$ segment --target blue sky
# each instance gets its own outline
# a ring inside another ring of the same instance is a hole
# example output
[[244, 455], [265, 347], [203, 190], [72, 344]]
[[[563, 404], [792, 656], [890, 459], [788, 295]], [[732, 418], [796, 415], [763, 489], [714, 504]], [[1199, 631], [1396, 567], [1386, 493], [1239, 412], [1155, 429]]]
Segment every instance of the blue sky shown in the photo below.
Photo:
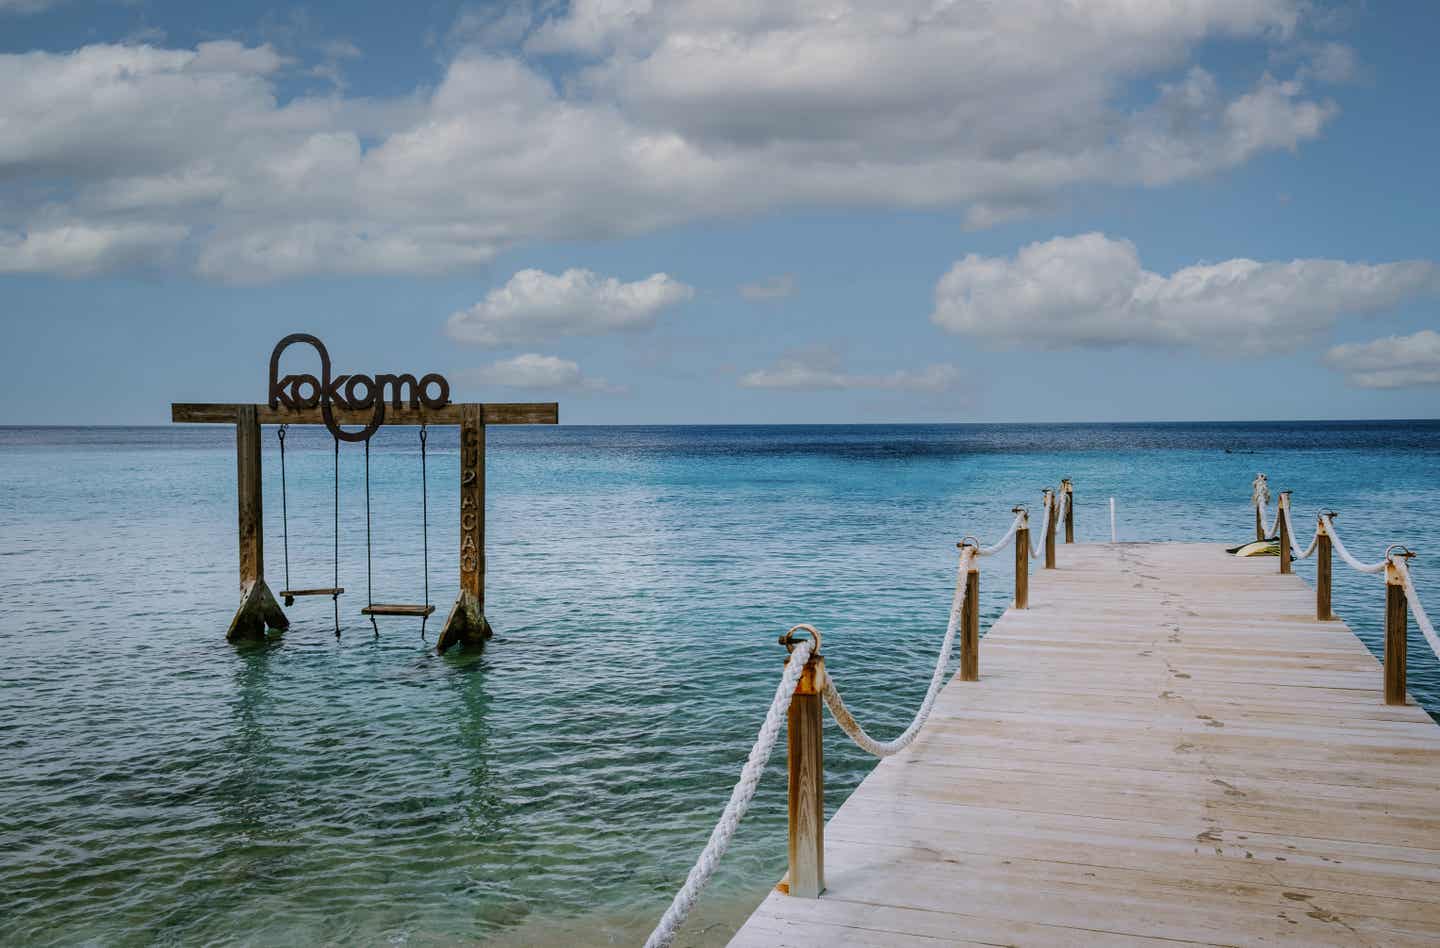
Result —
[[831, 422], [1430, 417], [1440, 414], [1440, 290], [1434, 6], [1233, 0], [1141, 6], [1098, 0], [1079, 13], [1039, 0], [1011, 4], [647, 2], [273, 5], [0, 0], [0, 166], [0, 308], [6, 328], [0, 423], [164, 423], [170, 401], [263, 401], [268, 350], [292, 330], [321, 335], [340, 371], [444, 371], [463, 400], [560, 400], [563, 421], [581, 423]]

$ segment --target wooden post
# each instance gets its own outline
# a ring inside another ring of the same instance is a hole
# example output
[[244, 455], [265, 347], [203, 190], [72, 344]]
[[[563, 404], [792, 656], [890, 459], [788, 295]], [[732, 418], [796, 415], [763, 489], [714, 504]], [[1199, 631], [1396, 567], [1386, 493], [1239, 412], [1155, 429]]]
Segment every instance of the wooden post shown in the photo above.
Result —
[[965, 601], [961, 619], [961, 648], [959, 678], [964, 681], [979, 681], [979, 574], [978, 557], [972, 559], [966, 578], [966, 588]]
[[816, 899], [824, 890], [824, 792], [822, 691], [826, 681], [823, 656], [812, 654], [798, 682], [787, 713], [788, 803], [788, 895]]
[[1070, 478], [1061, 480], [1062, 490], [1065, 496], [1066, 506], [1066, 512], [1064, 521], [1065, 533], [1065, 543], [1069, 544], [1074, 542], [1074, 501], [1073, 486]]
[[264, 579], [263, 546], [263, 516], [260, 443], [261, 431], [254, 405], [240, 405], [236, 417], [237, 477], [239, 559], [241, 602], [227, 631], [229, 641], [263, 640], [266, 628], [285, 629], [289, 623]]
[[1015, 539], [1015, 593], [1014, 606], [1018, 609], [1028, 609], [1028, 567], [1030, 556], [1028, 512], [1022, 507], [1017, 507], [1012, 510], [1022, 517]]
[[1264, 528], [1260, 506], [1257, 504], [1255, 507], [1255, 524], [1256, 540], [1262, 542], [1265, 538]]
[[1399, 571], [1391, 558], [1386, 564], [1386, 604], [1384, 668], [1385, 702], [1390, 705], [1402, 705], [1406, 703], [1407, 669], [1407, 599]]
[[436, 653], [442, 653], [455, 644], [480, 645], [493, 634], [484, 611], [485, 533], [485, 429], [481, 404], [462, 405], [460, 444], [460, 591], [437, 642]]
[[[1316, 617], [1319, 622], [1333, 619], [1331, 586], [1332, 578], [1332, 542], [1321, 518], [1317, 517], [1317, 531], [1319, 535], [1317, 546], [1316, 599]], [[1336, 515], [1332, 510], [1328, 515], [1332, 520]]]
[[1279, 501], [1280, 513], [1278, 517], [1279, 543], [1279, 571], [1282, 575], [1291, 573], [1291, 555], [1289, 520], [1289, 506], [1290, 490], [1279, 492]]
[[1047, 525], [1045, 540], [1045, 569], [1053, 569], [1057, 566], [1055, 554], [1056, 544], [1057, 512], [1054, 491], [1047, 488], [1043, 493], [1049, 502], [1046, 509]]

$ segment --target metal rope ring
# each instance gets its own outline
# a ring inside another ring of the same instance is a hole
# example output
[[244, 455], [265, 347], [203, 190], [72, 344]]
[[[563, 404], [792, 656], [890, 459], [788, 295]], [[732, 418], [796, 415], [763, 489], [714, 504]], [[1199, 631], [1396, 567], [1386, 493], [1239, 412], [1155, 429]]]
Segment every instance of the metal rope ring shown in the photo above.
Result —
[[427, 439], [427, 426], [422, 423], [419, 430], [419, 436], [422, 446], [424, 445]]
[[[1400, 556], [1406, 559], [1412, 558], [1417, 555], [1403, 544], [1392, 544], [1386, 548], [1384, 559], [1388, 562], [1394, 554]], [[1404, 552], [1395, 554], [1391, 552], [1398, 549]]]
[[796, 643], [794, 636], [797, 631], [808, 632], [814, 644], [811, 657], [818, 655], [821, 649], [821, 634], [813, 625], [802, 623], [794, 626], [779, 638], [779, 643], [787, 647], [787, 652], [793, 653]]
[[1020, 504], [1012, 507], [1012, 513], [1021, 514], [1026, 514], [1028, 517], [1028, 508], [1025, 504]]
[[280, 424], [277, 431], [277, 435], [280, 442], [284, 442], [289, 425], [287, 424]]
[[977, 538], [967, 534], [957, 545], [957, 547], [963, 550], [967, 546], [975, 548], [978, 553], [980, 546], [980, 544]]

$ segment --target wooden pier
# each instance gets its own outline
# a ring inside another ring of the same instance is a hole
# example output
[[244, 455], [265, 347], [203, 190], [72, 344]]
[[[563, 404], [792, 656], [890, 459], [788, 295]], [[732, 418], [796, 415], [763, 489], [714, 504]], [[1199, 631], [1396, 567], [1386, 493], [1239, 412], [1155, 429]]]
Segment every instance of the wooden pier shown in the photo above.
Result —
[[978, 681], [950, 680], [913, 745], [878, 764], [823, 829], [824, 893], [817, 899], [772, 892], [731, 942], [737, 946], [1067, 945], [1220, 944], [1434, 945], [1440, 942], [1440, 728], [1414, 703], [1386, 704], [1381, 665], [1341, 620], [1317, 621], [1317, 595], [1297, 575], [1278, 572], [1275, 557], [1230, 557], [1217, 544], [1064, 544], [1054, 569], [1035, 570], [1028, 584], [1029, 609], [1009, 609], [980, 642]]

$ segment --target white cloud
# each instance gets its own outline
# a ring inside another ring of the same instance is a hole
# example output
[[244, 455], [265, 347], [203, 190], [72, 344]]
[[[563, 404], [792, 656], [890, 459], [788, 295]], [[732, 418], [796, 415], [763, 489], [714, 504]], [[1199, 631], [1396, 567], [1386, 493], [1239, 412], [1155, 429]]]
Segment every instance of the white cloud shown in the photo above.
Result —
[[932, 322], [947, 330], [1009, 345], [1042, 348], [1127, 345], [1186, 346], [1253, 354], [1288, 349], [1333, 326], [1341, 316], [1382, 311], [1421, 295], [1440, 292], [1440, 268], [1425, 260], [1374, 265], [1322, 259], [1264, 262], [1241, 259], [1185, 267], [1167, 276], [1142, 269], [1135, 244], [1096, 232], [1026, 245], [1012, 258], [969, 255], [954, 264], [937, 284]]
[[1390, 336], [1363, 343], [1349, 343], [1332, 347], [1325, 356], [1326, 363], [1344, 374], [1350, 384], [1363, 388], [1386, 389], [1440, 385], [1440, 333], [1426, 329], [1407, 336]]
[[[355, 51], [341, 41], [318, 51], [319, 62], [290, 63], [270, 47], [219, 41], [187, 49], [110, 45], [0, 56], [0, 176], [8, 182], [0, 229], [27, 233], [46, 214], [87, 226], [185, 228], [182, 259], [213, 280], [257, 281], [321, 273], [432, 273], [474, 266], [527, 241], [625, 236], [692, 221], [799, 206], [952, 208], [977, 227], [1032, 212], [1085, 185], [1155, 186], [1229, 169], [1264, 151], [1295, 148], [1320, 134], [1337, 109], [1306, 94], [1305, 76], [1344, 68], [1341, 52], [1229, 89], [1190, 62], [1198, 47], [1228, 40], [1299, 49], [1312, 8], [1302, 0], [1239, 0], [1139, 5], [1131, 0], [935, 4], [928, 0], [738, 3], [715, 0], [579, 0], [547, 20], [539, 3], [512, 15], [456, 23], [460, 46], [437, 85], [385, 100], [329, 93], [284, 99], [280, 79], [291, 72], [343, 79], [340, 64]], [[143, 241], [114, 265], [147, 255]]]
[[591, 335], [653, 327], [661, 312], [693, 297], [694, 289], [660, 272], [642, 280], [624, 283], [613, 277], [602, 277], [587, 269], [569, 269], [557, 275], [536, 269], [519, 270], [504, 286], [491, 290], [481, 302], [449, 316], [446, 333], [457, 341], [490, 347], [547, 340], [562, 336]]
[[0, 273], [56, 273], [73, 277], [91, 276], [114, 268], [163, 262], [174, 252], [187, 233], [185, 226], [139, 223], [96, 224], [55, 222], [21, 233], [0, 231]]
[[584, 376], [577, 362], [554, 356], [531, 353], [525, 353], [509, 359], [499, 360], [487, 366], [465, 374], [466, 381], [476, 384], [504, 386], [526, 389], [560, 390], [578, 392], [617, 393], [624, 390], [601, 379]]
[[795, 292], [796, 284], [792, 274], [783, 274], [752, 283], [743, 284], [738, 287], [738, 291], [744, 299], [752, 301], [766, 301], [787, 298]]
[[934, 364], [918, 370], [903, 369], [881, 374], [860, 374], [843, 371], [837, 354], [827, 347], [815, 347], [787, 355], [771, 367], [752, 371], [741, 377], [739, 384], [747, 388], [818, 391], [823, 390], [882, 390], [939, 393], [951, 388], [959, 379], [959, 370], [951, 364]]

